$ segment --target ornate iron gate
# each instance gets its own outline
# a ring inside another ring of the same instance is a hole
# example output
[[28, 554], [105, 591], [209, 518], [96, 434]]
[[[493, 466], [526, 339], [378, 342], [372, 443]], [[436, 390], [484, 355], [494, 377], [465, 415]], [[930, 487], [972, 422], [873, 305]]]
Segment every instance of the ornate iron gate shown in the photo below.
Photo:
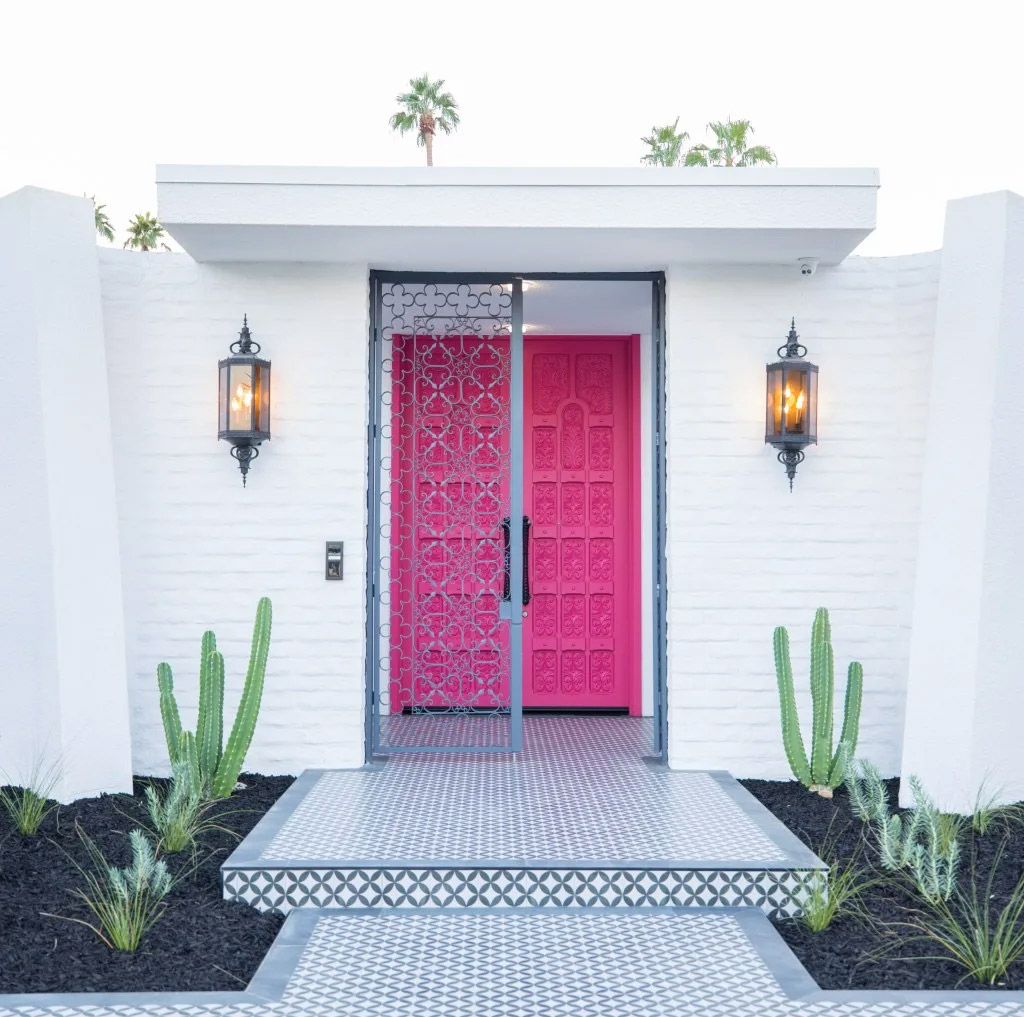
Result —
[[373, 753], [440, 751], [517, 751], [521, 746], [521, 693], [522, 529], [509, 521], [522, 518], [522, 373], [521, 280], [374, 272], [371, 289], [373, 313], [370, 432], [368, 618], [370, 744]]

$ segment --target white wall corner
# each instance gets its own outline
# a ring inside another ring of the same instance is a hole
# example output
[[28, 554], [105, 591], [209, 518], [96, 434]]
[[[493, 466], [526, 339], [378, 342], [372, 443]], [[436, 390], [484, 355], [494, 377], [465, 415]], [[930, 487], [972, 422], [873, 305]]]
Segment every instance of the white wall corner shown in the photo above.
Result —
[[66, 802], [82, 796], [132, 789], [122, 588], [103, 324], [92, 208], [90, 200], [26, 187], [0, 200], [0, 341], [13, 373], [0, 406], [0, 424], [7, 436], [0, 451], [0, 471], [12, 496], [0, 500], [0, 526], [5, 535], [0, 587], [0, 782], [25, 783], [35, 771], [55, 769], [59, 776], [52, 796]]
[[[1020, 752], [1024, 694], [1020, 663], [1024, 656], [1024, 527], [1024, 472], [1021, 468], [1020, 439], [1024, 431], [1024, 342], [1024, 198], [1005, 191], [950, 202], [947, 209], [938, 302], [911, 637], [902, 770], [903, 778], [916, 773], [942, 808], [970, 812], [980, 787], [1004, 800], [1024, 799], [1024, 753]], [[900, 803], [910, 804], [905, 779]]]

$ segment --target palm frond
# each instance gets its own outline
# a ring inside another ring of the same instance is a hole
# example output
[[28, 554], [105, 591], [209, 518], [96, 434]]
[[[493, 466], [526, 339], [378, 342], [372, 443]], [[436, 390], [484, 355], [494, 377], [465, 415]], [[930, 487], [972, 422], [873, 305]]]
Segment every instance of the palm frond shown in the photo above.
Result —
[[672, 124], [660, 127], [652, 127], [650, 135], [640, 140], [651, 149], [640, 160], [643, 164], [670, 167], [679, 165], [683, 143], [689, 140], [688, 132], [678, 132], [679, 117]]
[[743, 151], [742, 156], [738, 164], [742, 166], [763, 165], [773, 165], [777, 163], [777, 158], [771, 149], [766, 146], [757, 145]]
[[156, 218], [147, 212], [138, 214], [129, 222], [128, 231], [128, 237], [123, 245], [123, 249], [134, 249], [142, 251], [148, 251], [160, 248], [169, 251], [169, 246], [162, 241], [166, 233]]
[[710, 150], [707, 145], [699, 144], [691, 147], [687, 152], [684, 158], [684, 166], [688, 167], [699, 166], [710, 166], [709, 157]]
[[414, 128], [417, 122], [417, 117], [411, 112], [400, 111], [393, 114], [390, 120], [390, 125], [392, 129], [404, 133]]

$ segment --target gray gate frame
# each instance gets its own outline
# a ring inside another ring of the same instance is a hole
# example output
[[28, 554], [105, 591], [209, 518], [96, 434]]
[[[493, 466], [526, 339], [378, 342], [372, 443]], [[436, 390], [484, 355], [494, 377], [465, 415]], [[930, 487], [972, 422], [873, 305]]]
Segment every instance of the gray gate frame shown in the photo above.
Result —
[[[379, 604], [376, 588], [380, 511], [379, 470], [375, 469], [381, 442], [381, 374], [377, 348], [382, 311], [382, 284], [387, 283], [492, 283], [512, 286], [510, 351], [513, 365], [511, 389], [513, 454], [518, 433], [519, 456], [513, 455], [510, 489], [511, 519], [522, 516], [522, 321], [523, 309], [522, 286], [523, 279], [581, 281], [650, 281], [652, 285], [651, 323], [652, 435], [654, 466], [652, 473], [652, 615], [654, 736], [651, 759], [667, 762], [666, 532], [667, 468], [665, 449], [666, 405], [665, 345], [665, 272], [608, 272], [572, 273], [526, 272], [465, 273], [370, 270], [370, 320], [368, 361], [369, 391], [367, 482], [366, 646], [365, 659], [365, 757], [368, 762], [385, 758], [388, 751], [401, 751], [392, 747], [383, 751], [376, 743], [379, 671], [377, 629]], [[522, 683], [521, 662], [522, 604], [513, 597], [511, 644], [512, 662], [510, 740], [508, 748], [454, 747], [420, 749], [416, 751], [518, 751], [521, 746]], [[510, 589], [522, 593], [521, 530], [512, 526]]]

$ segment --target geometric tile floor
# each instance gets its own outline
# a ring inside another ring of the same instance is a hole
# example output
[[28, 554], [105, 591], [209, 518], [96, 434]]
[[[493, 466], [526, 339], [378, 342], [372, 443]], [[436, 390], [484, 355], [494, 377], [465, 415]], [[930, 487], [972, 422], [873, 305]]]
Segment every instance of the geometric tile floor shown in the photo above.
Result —
[[753, 905], [775, 914], [796, 910], [809, 877], [823, 863], [726, 773], [672, 771], [642, 759], [650, 744], [650, 722], [636, 717], [526, 716], [521, 753], [456, 755], [395, 754], [381, 767], [342, 771], [315, 771], [304, 774], [223, 865], [225, 895], [260, 908], [287, 911], [297, 907], [500, 907]]
[[820, 991], [768, 921], [764, 911], [790, 913], [799, 906], [801, 882], [822, 863], [726, 774], [669, 771], [643, 762], [650, 732], [644, 721], [622, 718], [524, 717], [524, 750], [514, 756], [394, 756], [384, 767], [303, 774], [224, 865], [225, 895], [291, 912], [262, 965], [245, 992], [0, 995], [1, 1017], [1024, 1017], [1024, 993]]
[[715, 778], [704, 772], [676, 772], [647, 764], [642, 758], [649, 749], [649, 720], [628, 717], [528, 716], [524, 718], [524, 750], [516, 755], [393, 755], [381, 770], [324, 771], [259, 855], [260, 859], [344, 859], [352, 862], [470, 860], [485, 859], [499, 865], [521, 860], [554, 861], [596, 859], [624, 864], [638, 860], [753, 859], [786, 862], [787, 851], [755, 824]]
[[820, 992], [758, 910], [628, 910], [456, 911], [295, 911], [246, 993], [146, 994], [0, 997], [0, 1017], [239, 1017], [519, 1017], [921, 1017], [1022, 1017], [1024, 993], [940, 993]]

